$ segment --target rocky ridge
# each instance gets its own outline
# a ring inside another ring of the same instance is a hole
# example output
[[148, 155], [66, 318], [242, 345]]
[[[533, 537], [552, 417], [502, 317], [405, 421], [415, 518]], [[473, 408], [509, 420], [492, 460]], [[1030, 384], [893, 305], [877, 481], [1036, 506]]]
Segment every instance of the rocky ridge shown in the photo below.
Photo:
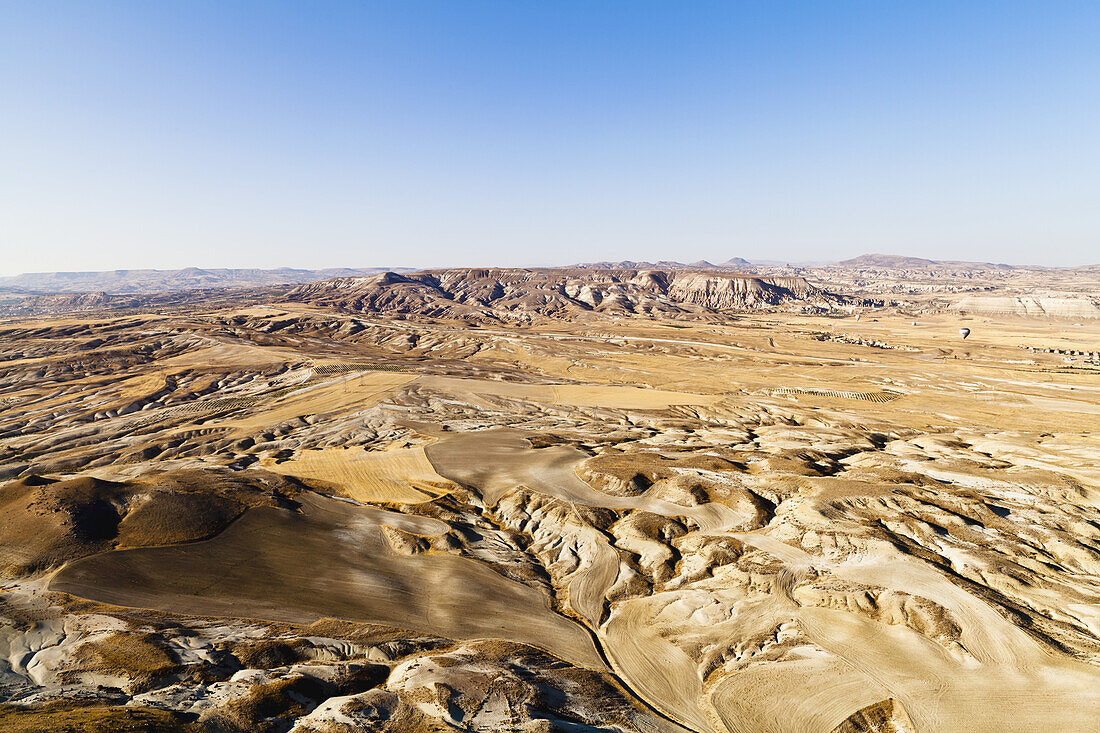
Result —
[[427, 271], [405, 275], [389, 272], [366, 278], [338, 278], [297, 287], [288, 293], [287, 300], [360, 312], [383, 312], [487, 320], [524, 320], [536, 315], [561, 317], [597, 313], [620, 315], [647, 314], [651, 315], [702, 314], [749, 308], [815, 311], [846, 304], [845, 297], [818, 288], [799, 276], [763, 277], [712, 271], [529, 269], [452, 269]]

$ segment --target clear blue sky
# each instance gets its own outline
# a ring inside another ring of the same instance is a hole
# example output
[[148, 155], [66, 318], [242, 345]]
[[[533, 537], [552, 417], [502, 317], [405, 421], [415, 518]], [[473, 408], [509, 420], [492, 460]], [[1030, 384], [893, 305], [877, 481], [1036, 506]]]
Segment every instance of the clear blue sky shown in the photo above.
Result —
[[762, 2], [547, 0], [413, 0], [286, 3], [217, 1], [0, 2], [0, 272], [157, 267], [547, 265], [606, 259], [729, 259], [832, 260], [872, 251], [930, 257], [1069, 265], [1100, 261], [1100, 2]]

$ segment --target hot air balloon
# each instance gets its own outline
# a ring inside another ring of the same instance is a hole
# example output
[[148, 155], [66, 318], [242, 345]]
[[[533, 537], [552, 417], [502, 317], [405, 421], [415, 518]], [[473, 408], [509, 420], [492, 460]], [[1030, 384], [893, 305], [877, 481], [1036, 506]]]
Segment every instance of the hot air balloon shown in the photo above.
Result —
[[970, 335], [970, 329], [964, 327], [959, 330], [959, 333], [962, 338], [965, 339]]

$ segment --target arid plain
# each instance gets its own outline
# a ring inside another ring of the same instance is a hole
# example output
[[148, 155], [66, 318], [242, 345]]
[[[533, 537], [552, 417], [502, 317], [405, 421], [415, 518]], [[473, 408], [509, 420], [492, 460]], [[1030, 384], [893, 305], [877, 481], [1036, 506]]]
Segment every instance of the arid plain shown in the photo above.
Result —
[[657, 273], [610, 267], [545, 274], [475, 271], [340, 279], [281, 290], [119, 303], [95, 299], [96, 311], [21, 314], [0, 324], [0, 617], [0, 728], [7, 730], [857, 732], [1100, 731], [1100, 320], [1091, 316], [1090, 280], [966, 269], [906, 276], [896, 262], [832, 271], [744, 275], [688, 268]]

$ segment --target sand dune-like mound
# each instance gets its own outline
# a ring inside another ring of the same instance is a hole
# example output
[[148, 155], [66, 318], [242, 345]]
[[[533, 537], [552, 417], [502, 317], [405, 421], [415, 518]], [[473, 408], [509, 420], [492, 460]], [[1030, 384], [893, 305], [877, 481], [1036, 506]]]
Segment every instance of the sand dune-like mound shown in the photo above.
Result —
[[137, 547], [174, 544], [201, 539], [215, 535], [251, 506], [290, 506], [299, 487], [281, 476], [256, 472], [244, 475], [225, 472], [220, 475], [186, 470], [149, 475], [134, 481], [117, 482], [88, 477], [56, 480], [34, 476], [6, 483], [0, 489], [0, 556], [4, 574], [10, 577], [53, 568], [71, 560], [114, 547]]

